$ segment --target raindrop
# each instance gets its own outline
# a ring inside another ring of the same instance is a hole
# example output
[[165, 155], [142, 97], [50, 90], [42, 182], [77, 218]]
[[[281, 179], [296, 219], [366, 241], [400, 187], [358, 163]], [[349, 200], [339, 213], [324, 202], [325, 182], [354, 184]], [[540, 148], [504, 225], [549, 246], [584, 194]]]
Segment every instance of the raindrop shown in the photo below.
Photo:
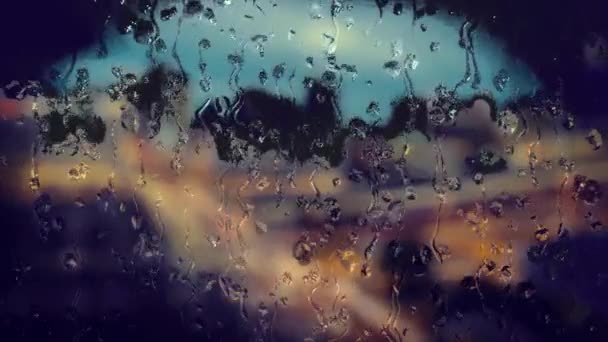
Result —
[[446, 179], [449, 191], [459, 191], [461, 188], [461, 182], [459, 177], [454, 177], [456, 176], [452, 177], [449, 177]]
[[161, 10], [160, 15], [161, 20], [163, 21], [167, 21], [174, 17], [177, 13], [177, 8], [174, 6], [169, 8]]
[[256, 232], [261, 233], [259, 234], [264, 234], [268, 232], [268, 225], [265, 223], [261, 221], [255, 221], [255, 228]]
[[392, 58], [396, 58], [402, 55], [403, 53], [403, 44], [401, 40], [397, 40], [392, 42], [391, 43], [391, 48]]
[[215, 247], [219, 246], [220, 242], [220, 237], [217, 235], [209, 235], [207, 236], [207, 240], [211, 245], [211, 246], [215, 248]]
[[212, 24], [216, 24], [216, 17], [214, 12], [212, 8], [208, 7], [206, 7], [203, 16]]
[[237, 38], [236, 33], [236, 31], [232, 26], [228, 31], [231, 39], [234, 40], [238, 39]]
[[483, 183], [484, 179], [484, 177], [482, 173], [479, 172], [474, 175], [473, 179], [475, 183], [475, 184], [480, 185]]
[[256, 185], [256, 187], [259, 191], [263, 191], [264, 190], [270, 186], [270, 181], [266, 178], [268, 177], [263, 177], [259, 179]]
[[52, 222], [52, 228], [57, 231], [63, 231], [65, 228], [65, 224], [66, 226], [65, 220], [61, 217], [55, 217]]
[[603, 140], [601, 135], [599, 131], [596, 129], [591, 129], [589, 133], [587, 134], [586, 138], [587, 142], [591, 145], [594, 151], [599, 150], [603, 144]]
[[310, 57], [306, 57], [306, 66], [309, 68], [313, 68], [314, 64], [314, 60], [313, 57], [309, 56]]
[[490, 204], [489, 209], [490, 213], [492, 213], [495, 217], [499, 218], [503, 216], [504, 214], [504, 210], [503, 205], [501, 202], [497, 201], [492, 201]]
[[403, 4], [400, 2], [396, 2], [394, 5], [393, 10], [393, 14], [397, 16], [401, 15], [403, 12]]
[[506, 110], [498, 114], [498, 122], [499, 126], [505, 135], [510, 135], [514, 134], [517, 130], [519, 125], [519, 119], [518, 115], [514, 112], [510, 110]]
[[286, 63], [282, 63], [275, 65], [272, 72], [273, 77], [278, 81], [281, 77], [282, 78], [285, 72], [285, 69]]
[[158, 38], [154, 43], [157, 53], [165, 53], [167, 50], [167, 46], [165, 42], [162, 38]]
[[138, 230], [141, 229], [143, 221], [143, 217], [142, 216], [138, 214], [135, 214], [131, 216], [131, 225], [134, 230]]
[[397, 61], [393, 60], [385, 63], [384, 62], [383, 68], [392, 78], [396, 78], [400, 75], [402, 68], [401, 64]]
[[204, 38], [200, 40], [198, 45], [200, 49], [206, 50], [210, 48], [211, 47], [211, 43], [209, 39]]
[[361, 271], [361, 275], [366, 278], [367, 278], [371, 277], [372, 273], [372, 271], [371, 267], [368, 263], [364, 263], [362, 266]]
[[84, 201], [81, 197], [77, 197], [74, 201], [74, 205], [75, 203], [76, 207], [81, 208], [85, 207], [86, 203]]
[[348, 31], [351, 30], [354, 24], [354, 19], [351, 17], [350, 17], [346, 19], [346, 28]]
[[435, 52], [439, 50], [440, 48], [440, 43], [438, 42], [432, 42], [430, 45], [430, 50], [431, 52]]
[[293, 29], [290, 29], [288, 32], [288, 36], [287, 36], [290, 41], [295, 37], [296, 33], [297, 32]]
[[374, 101], [372, 101], [368, 106], [366, 110], [366, 112], [368, 115], [379, 116], [380, 112], [379, 106], [378, 102]]
[[309, 264], [312, 260], [313, 256], [313, 249], [310, 243], [305, 238], [301, 238], [294, 244], [293, 251], [293, 255], [296, 260], [301, 264], [299, 265], [305, 265]]
[[322, 13], [322, 9], [321, 5], [315, 2], [313, 2], [310, 7], [309, 11], [309, 15], [311, 19], [316, 20], [322, 19], [323, 17]]
[[258, 76], [259, 81], [261, 85], [265, 85], [267, 83], [268, 79], [268, 75], [266, 71], [266, 70], [262, 69], [259, 73]]
[[405, 195], [408, 200], [416, 200], [417, 196], [417, 195], [413, 187], [409, 186], [405, 188]]
[[588, 205], [594, 205], [598, 203], [601, 198], [603, 194], [599, 183], [595, 180], [589, 179], [585, 176], [581, 175], [576, 175], [574, 179], [574, 199], [581, 199]]
[[203, 7], [202, 3], [198, 0], [190, 0], [186, 2], [186, 3], [183, 10], [185, 15], [188, 16], [193, 16], [198, 15], [203, 11]]
[[465, 276], [461, 281], [461, 286], [466, 289], [469, 290], [474, 290], [476, 287], [476, 281], [474, 277], [472, 276]]
[[251, 41], [255, 43], [256, 45], [256, 49], [258, 52], [260, 57], [264, 59], [265, 53], [265, 51], [264, 44], [268, 42], [269, 37], [267, 35], [261, 34], [257, 34], [251, 37]]
[[135, 29], [134, 33], [134, 37], [136, 42], [142, 44], [149, 44], [152, 40], [154, 36], [154, 26], [152, 22], [148, 20], [139, 20]]
[[419, 62], [417, 59], [415, 54], [408, 54], [406, 58], [405, 66], [409, 69], [412, 70], [416, 70], [419, 64]]
[[63, 259], [63, 264], [65, 269], [71, 271], [76, 269], [79, 265], [77, 258], [78, 257], [74, 254], [76, 253], [69, 252], [64, 254]]
[[540, 226], [536, 229], [535, 233], [535, 237], [538, 242], [545, 242], [548, 240], [549, 236], [549, 231], [547, 228]]
[[506, 70], [504, 69], [500, 69], [493, 79], [493, 82], [496, 89], [501, 92], [504, 91], [508, 84], [510, 80], [510, 76]]

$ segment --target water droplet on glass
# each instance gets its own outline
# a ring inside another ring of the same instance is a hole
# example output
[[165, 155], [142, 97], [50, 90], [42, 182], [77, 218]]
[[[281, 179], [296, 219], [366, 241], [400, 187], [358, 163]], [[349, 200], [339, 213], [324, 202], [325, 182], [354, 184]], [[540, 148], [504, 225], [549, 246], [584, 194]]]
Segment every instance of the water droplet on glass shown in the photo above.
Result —
[[461, 188], [461, 182], [459, 177], [454, 177], [456, 176], [452, 177], [449, 177], [446, 179], [449, 191], [459, 191]]
[[508, 72], [504, 69], [500, 69], [493, 79], [493, 82], [496, 89], [497, 90], [501, 92], [504, 91], [508, 84], [510, 80], [510, 76]]
[[393, 14], [397, 16], [401, 15], [403, 12], [403, 4], [400, 2], [396, 2], [394, 5], [393, 10]]
[[160, 17], [162, 21], [167, 21], [174, 17], [177, 13], [177, 8], [174, 6], [172, 7], [161, 10], [160, 15]]
[[79, 266], [79, 265], [76, 254], [75, 253], [69, 252], [64, 254], [63, 261], [64, 268], [69, 271], [74, 270]]
[[139, 214], [135, 214], [131, 216], [131, 225], [134, 230], [138, 230], [141, 229], [143, 221], [143, 217]]
[[268, 231], [268, 226], [264, 222], [256, 220], [255, 223], [255, 227], [257, 232], [261, 234], [267, 233]]
[[368, 115], [379, 116], [380, 112], [379, 105], [377, 102], [373, 101], [367, 106], [366, 112]]
[[270, 185], [270, 181], [266, 178], [268, 177], [261, 177], [256, 184], [256, 188], [260, 191], [262, 191], [269, 187]]
[[413, 187], [409, 186], [405, 188], [405, 195], [408, 200], [415, 200], [417, 199], [417, 195]]
[[268, 75], [266, 71], [266, 70], [262, 69], [259, 73], [258, 76], [259, 81], [261, 85], [265, 85], [267, 83], [268, 79]]
[[601, 135], [599, 131], [595, 128], [590, 130], [586, 137], [587, 142], [591, 145], [594, 151], [599, 150], [603, 144], [603, 140]]
[[152, 40], [154, 36], [154, 32], [155, 30], [154, 26], [152, 22], [148, 20], [138, 20], [134, 33], [134, 37], [136, 42], [142, 44], [149, 44]]
[[403, 53], [403, 44], [401, 40], [391, 41], [391, 50], [392, 58], [396, 58], [402, 55]]
[[398, 61], [393, 60], [385, 63], [384, 62], [383, 69], [393, 78], [397, 78], [400, 74], [402, 70], [402, 66], [401, 65]]
[[440, 43], [438, 42], [432, 42], [430, 45], [430, 50], [431, 52], [435, 52], [439, 50], [440, 48]]
[[574, 190], [574, 198], [583, 200], [585, 204], [590, 205], [594, 205], [598, 203], [601, 198], [603, 194], [599, 183], [595, 180], [589, 179], [585, 176], [581, 175], [576, 175], [574, 178], [574, 182], [573, 186]]
[[269, 38], [267, 35], [261, 34], [257, 34], [251, 37], [251, 41], [255, 43], [256, 45], [256, 49], [258, 52], [260, 57], [263, 58], [265, 55], [265, 50], [264, 45], [268, 42]]
[[154, 44], [156, 52], [159, 53], [165, 53], [167, 50], [167, 46], [165, 42], [162, 38], [158, 38], [155, 42]]
[[55, 217], [52, 222], [52, 228], [57, 231], [63, 231], [65, 228], [65, 224], [66, 226], [65, 220], [61, 217]]
[[490, 213], [492, 213], [495, 217], [499, 218], [503, 216], [504, 214], [503, 204], [501, 202], [497, 201], [492, 201], [490, 204], [489, 209]]
[[313, 2], [310, 7], [309, 11], [309, 15], [311, 19], [316, 20], [322, 19], [323, 17], [322, 13], [322, 9], [321, 5], [315, 2]]
[[309, 68], [313, 68], [314, 64], [314, 60], [313, 57], [309, 56], [310, 57], [306, 57], [306, 66]]
[[204, 38], [200, 40], [198, 45], [200, 49], [201, 49], [205, 50], [210, 48], [211, 47], [211, 43], [209, 39]]
[[483, 183], [484, 179], [484, 175], [482, 173], [478, 172], [479, 173], [475, 173], [474, 177], [473, 175], [473, 179], [475, 183], [475, 184], [480, 185]]
[[212, 8], [208, 7], [206, 7], [204, 12], [203, 15], [211, 24], [216, 24], [217, 20], [214, 12]]
[[549, 236], [549, 231], [547, 228], [540, 226], [536, 229], [535, 233], [535, 237], [538, 242], [545, 242], [548, 240]]
[[408, 54], [406, 58], [405, 66], [409, 69], [412, 70], [416, 70], [419, 64], [419, 62], [417, 59], [415, 54]]
[[228, 31], [229, 35], [232, 40], [236, 40], [237, 38], [236, 31], [232, 26]]
[[286, 63], [281, 63], [276, 65], [275, 65], [273, 69], [272, 74], [276, 81], [277, 80], [278, 80], [284, 76]]
[[74, 205], [75, 203], [76, 207], [81, 208], [85, 207], [86, 203], [85, 202], [81, 197], [77, 197], [74, 201]]
[[498, 122], [499, 126], [505, 135], [510, 135], [514, 134], [517, 130], [519, 126], [519, 119], [518, 115], [514, 112], [510, 110], [506, 110], [499, 113], [498, 118]]
[[354, 24], [354, 19], [351, 17], [350, 17], [346, 19], [346, 28], [348, 31], [351, 30]]
[[202, 91], [206, 93], [211, 91], [212, 89], [212, 79], [210, 75], [204, 75], [201, 79], [199, 83], [199, 85]]
[[293, 255], [296, 260], [302, 265], [307, 265], [312, 261], [313, 255], [313, 249], [309, 242], [305, 238], [301, 238], [294, 244], [293, 251]]
[[220, 237], [217, 235], [209, 235], [207, 236], [207, 240], [211, 245], [211, 246], [215, 248], [215, 247], [219, 246], [220, 242]]
[[203, 7], [202, 3], [198, 0], [188, 0], [185, 5], [183, 9], [184, 15], [189, 16], [195, 16], [199, 14], [203, 11]]
[[371, 267], [368, 263], [364, 263], [362, 266], [361, 271], [361, 276], [367, 278], [371, 277], [372, 273], [372, 271]]

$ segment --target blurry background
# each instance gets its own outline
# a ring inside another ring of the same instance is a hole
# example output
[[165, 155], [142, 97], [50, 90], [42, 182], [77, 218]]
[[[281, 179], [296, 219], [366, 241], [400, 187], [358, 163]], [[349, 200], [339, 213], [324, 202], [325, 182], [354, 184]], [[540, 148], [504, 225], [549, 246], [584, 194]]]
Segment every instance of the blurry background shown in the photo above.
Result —
[[[547, 119], [530, 120], [530, 128], [524, 135], [521, 122], [515, 133], [506, 135], [489, 117], [489, 108], [481, 101], [458, 115], [457, 124], [432, 142], [416, 132], [385, 142], [371, 138], [348, 141], [348, 159], [338, 168], [327, 168], [313, 159], [299, 166], [289, 163], [270, 152], [238, 168], [219, 161], [209, 133], [188, 129], [188, 140], [179, 152], [183, 165], [178, 175], [170, 166], [176, 155], [173, 144], [164, 145], [161, 139], [141, 140], [121, 128], [119, 102], [109, 102], [102, 93], [93, 95], [106, 123], [106, 139], [97, 146], [81, 145], [76, 156], [37, 153], [32, 159], [37, 127], [31, 117], [32, 99], [14, 100], [9, 87], [0, 101], [0, 170], [0, 226], [2, 230], [0, 300], [1, 330], [8, 340], [99, 341], [138, 340], [301, 340], [309, 336], [319, 340], [490, 340], [606, 340], [606, 284], [608, 272], [603, 261], [606, 242], [606, 198], [600, 195], [605, 184], [606, 148], [589, 142], [591, 128], [605, 134], [603, 95], [606, 91], [605, 32], [600, 1], [557, 3], [540, 1], [418, 2], [414, 5], [431, 14], [433, 9], [486, 22], [491, 32], [505, 41], [514, 55], [526, 60], [552, 92], [562, 86], [564, 112], [574, 113], [576, 126], [569, 131]], [[38, 79], [47, 66], [76, 51], [98, 43], [107, 14], [119, 17], [120, 1], [12, 2], [4, 6], [2, 25], [4, 51], [0, 65], [1, 81]], [[370, 205], [370, 185], [363, 174], [378, 174], [365, 150], [390, 144], [393, 156], [382, 164], [390, 178], [378, 188], [377, 205]], [[464, 160], [490, 150], [503, 157], [503, 166], [485, 169]], [[442, 207], [431, 182], [443, 166], [452, 182]], [[340, 221], [328, 225], [328, 198], [336, 198], [341, 209]], [[404, 162], [411, 188], [403, 185], [398, 166]], [[377, 12], [376, 2], [353, 1]], [[318, 244], [309, 263], [306, 251], [314, 242]], [[100, 152], [100, 159], [93, 160], [82, 151]], [[384, 6], [385, 15], [393, 15], [393, 1]], [[403, 1], [404, 11], [411, 9], [412, 3]], [[483, 181], [474, 177], [479, 170], [484, 174]], [[279, 202], [278, 185], [285, 200]], [[369, 270], [364, 272], [367, 250]], [[270, 6], [269, 2], [258, 0], [260, 6]], [[260, 172], [252, 179], [251, 168]], [[513, 154], [505, 153], [512, 144]]]

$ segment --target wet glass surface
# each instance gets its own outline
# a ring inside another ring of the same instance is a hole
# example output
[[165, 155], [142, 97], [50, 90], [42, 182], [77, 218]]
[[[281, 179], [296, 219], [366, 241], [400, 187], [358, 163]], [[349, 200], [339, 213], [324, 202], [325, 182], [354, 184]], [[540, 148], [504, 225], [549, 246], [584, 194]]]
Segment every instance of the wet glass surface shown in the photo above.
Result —
[[125, 340], [268, 341], [482, 341], [607, 340], [606, 286], [606, 199], [605, 100], [608, 57], [601, 2], [500, 1], [210, 0], [90, 0], [6, 5], [15, 17], [3, 23], [6, 51], [0, 62], [0, 171], [0, 226], [3, 232], [0, 295], [0, 331], [7, 341], [121, 341]]

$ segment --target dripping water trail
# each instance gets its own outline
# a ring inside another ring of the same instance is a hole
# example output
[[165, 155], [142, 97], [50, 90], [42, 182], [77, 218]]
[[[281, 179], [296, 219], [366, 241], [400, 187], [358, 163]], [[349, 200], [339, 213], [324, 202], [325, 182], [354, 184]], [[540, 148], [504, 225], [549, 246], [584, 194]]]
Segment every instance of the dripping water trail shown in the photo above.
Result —
[[114, 180], [116, 172], [117, 163], [118, 155], [118, 148], [116, 140], [116, 120], [112, 120], [110, 132], [112, 151], [112, 165], [111, 172], [108, 178], [108, 186], [111, 191], [114, 192]]
[[384, 324], [384, 329], [387, 329], [389, 334], [391, 334], [393, 338], [396, 336], [397, 340], [401, 341], [401, 338], [397, 328], [397, 320], [399, 319], [401, 308], [399, 299], [400, 289], [403, 280], [403, 276], [402, 272], [394, 271], [393, 274], [393, 281], [391, 285], [391, 308], [387, 319]]
[[237, 189], [237, 193], [236, 197], [238, 201], [242, 211], [242, 216], [236, 228], [236, 233], [240, 248], [242, 253], [245, 253], [247, 246], [241, 230], [247, 220], [250, 218], [253, 207], [252, 205], [243, 201], [241, 194], [251, 183], [251, 179], [246, 179], [244, 183]]
[[436, 221], [431, 241], [432, 252], [439, 263], [443, 263], [443, 258], [437, 246], [436, 241], [438, 235], [440, 231], [442, 209], [445, 201], [445, 196], [443, 186], [447, 177], [447, 172], [444, 158], [441, 146], [441, 141], [439, 135], [436, 135], [436, 142], [435, 146], [436, 156], [436, 162], [434, 180], [435, 192], [436, 190], [439, 203], [437, 211]]
[[184, 68], [180, 58], [177, 52], [177, 46], [181, 32], [182, 25], [183, 21], [183, 15], [180, 15], [178, 22], [177, 32], [175, 38], [172, 48], [172, 56], [178, 65], [181, 73], [182, 75], [182, 82], [186, 84], [187, 76], [187, 75]]
[[467, 33], [468, 47], [469, 52], [474, 71], [474, 77], [473, 81], [472, 88], [477, 89], [481, 81], [481, 76], [478, 67], [475, 50], [473, 38], [473, 33], [477, 28], [478, 23], [472, 23]]
[[279, 152], [275, 152], [275, 157], [273, 160], [273, 168], [275, 179], [274, 184], [276, 197], [276, 207], [274, 208], [279, 208], [282, 203], [284, 199], [283, 187], [283, 183], [281, 180], [279, 165], [280, 161], [280, 154]]
[[150, 20], [154, 28], [154, 36], [150, 40], [149, 45], [149, 49], [148, 53], [150, 57], [153, 64], [157, 66], [157, 62], [155, 56], [155, 48], [154, 46], [160, 37], [160, 31], [159, 26], [156, 20], [156, 10], [158, 6], [158, 0], [153, 0], [150, 12]]
[[473, 40], [473, 33], [477, 27], [477, 23], [472, 23], [468, 20], [466, 20], [461, 26], [459, 30], [459, 44], [465, 51], [465, 58], [466, 62], [465, 67], [465, 73], [462, 80], [456, 84], [453, 91], [455, 92], [462, 86], [470, 81], [471, 75], [471, 64], [473, 67], [473, 82], [471, 86], [473, 89], [477, 89], [481, 80], [481, 76], [478, 68]]
[[296, 104], [296, 97], [295, 92], [293, 86], [293, 80], [295, 79], [296, 73], [296, 69], [294, 66], [294, 68], [288, 79], [288, 85], [292, 99], [292, 103]]
[[414, 86], [409, 72], [406, 67], [404, 70], [403, 78], [404, 76], [405, 94], [409, 93], [408, 95], [412, 100], [415, 96], [414, 95]]
[[438, 235], [440, 231], [441, 220], [441, 215], [443, 207], [443, 202], [444, 201], [440, 200], [437, 211], [436, 220], [433, 234], [431, 240], [431, 244], [434, 256], [441, 263], [443, 263], [443, 258], [437, 246], [436, 241]]
[[[240, 76], [239, 76], [243, 66], [244, 60], [244, 52], [246, 45], [245, 43], [241, 48], [239, 55], [235, 56], [240, 60], [233, 62], [233, 68], [229, 76], [228, 84], [230, 89], [234, 91], [237, 95], [243, 92], [242, 88], [240, 87], [239, 82]], [[276, 85], [278, 93], [278, 82]]]
[[68, 89], [68, 81], [75, 68], [78, 52], [74, 51], [72, 54], [69, 67], [65, 74], [61, 79], [61, 82], [62, 96], [65, 97], [67, 103]]
[[[557, 196], [556, 203], [557, 210], [559, 221], [557, 236], [561, 236], [563, 232], [564, 222], [562, 207], [562, 201], [563, 193], [568, 182], [570, 174], [567, 170], [564, 173]], [[562, 146], [562, 143], [558, 128], [554, 119], [553, 124], [553, 129], [556, 136], [556, 143], [560, 151], [560, 160], [564, 159], [564, 154]]]
[[[340, 30], [337, 18], [338, 13], [340, 9], [339, 4], [337, 0], [333, 0], [332, 2], [331, 9], [331, 14], [332, 24], [334, 28], [334, 33], [332, 42], [330, 43], [331, 49], [330, 54], [335, 54], [336, 50], [337, 51], [340, 32]], [[380, 16], [382, 16], [382, 13], [380, 13]]]

